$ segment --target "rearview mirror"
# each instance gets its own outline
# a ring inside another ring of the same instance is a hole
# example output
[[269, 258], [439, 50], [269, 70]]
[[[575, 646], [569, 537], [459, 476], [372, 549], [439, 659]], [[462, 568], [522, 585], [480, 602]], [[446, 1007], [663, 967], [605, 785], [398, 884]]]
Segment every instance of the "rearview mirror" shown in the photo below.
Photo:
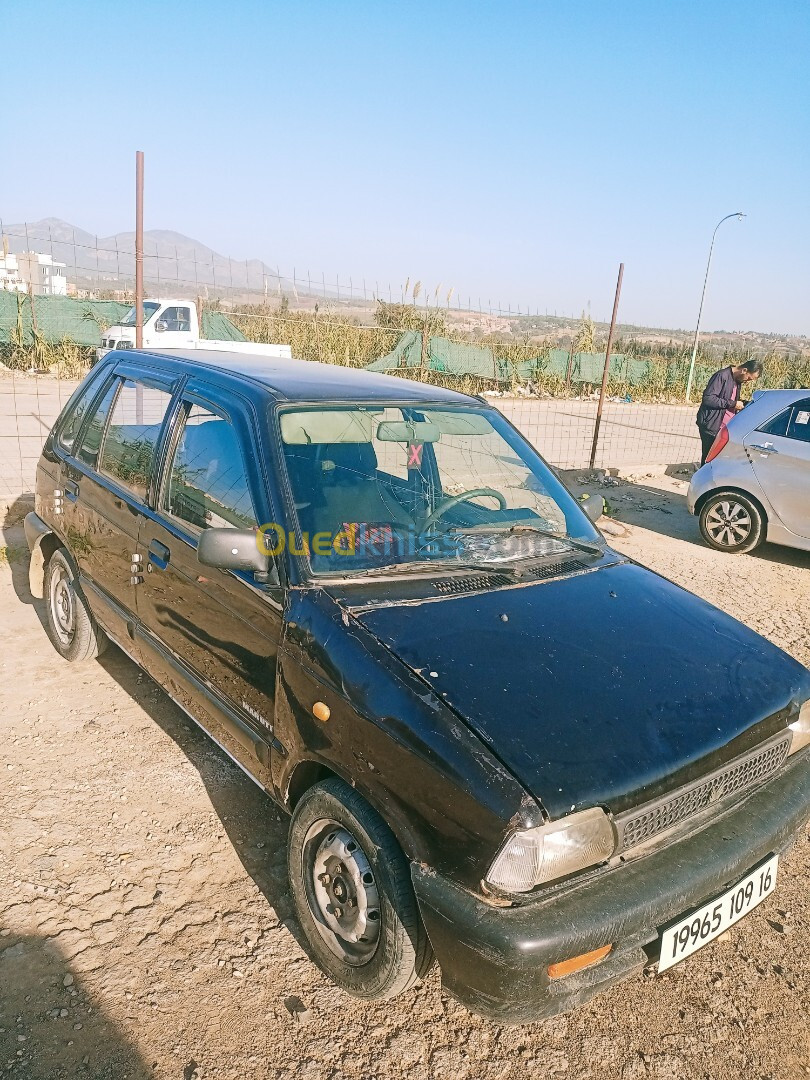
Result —
[[596, 523], [603, 514], [605, 507], [605, 503], [604, 498], [600, 495], [589, 495], [580, 504], [586, 515], [592, 523]]
[[165, 332], [167, 329], [167, 322], [160, 320], [155, 323], [155, 328], [156, 332]]
[[252, 530], [240, 530], [228, 528], [211, 528], [203, 531], [200, 536], [197, 549], [198, 560], [201, 564], [227, 570], [253, 571], [259, 574], [266, 575], [269, 582], [271, 562], [270, 556], [260, 551], [257, 545], [257, 533]]
[[380, 423], [377, 428], [377, 440], [386, 442], [409, 443], [413, 442], [430, 443], [439, 441], [441, 433], [437, 425], [423, 421], [386, 421]]

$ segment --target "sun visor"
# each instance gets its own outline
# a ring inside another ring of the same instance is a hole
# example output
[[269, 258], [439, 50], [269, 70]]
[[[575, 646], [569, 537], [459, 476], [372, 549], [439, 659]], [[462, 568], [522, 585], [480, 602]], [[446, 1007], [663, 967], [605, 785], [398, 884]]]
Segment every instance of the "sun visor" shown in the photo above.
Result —
[[332, 444], [351, 443], [371, 443], [375, 427], [383, 411], [337, 410], [325, 409], [288, 412], [281, 413], [280, 424], [282, 441], [288, 445]]
[[447, 412], [423, 411], [424, 419], [437, 428], [440, 433], [446, 435], [490, 435], [493, 431], [492, 426], [486, 417], [472, 412]]

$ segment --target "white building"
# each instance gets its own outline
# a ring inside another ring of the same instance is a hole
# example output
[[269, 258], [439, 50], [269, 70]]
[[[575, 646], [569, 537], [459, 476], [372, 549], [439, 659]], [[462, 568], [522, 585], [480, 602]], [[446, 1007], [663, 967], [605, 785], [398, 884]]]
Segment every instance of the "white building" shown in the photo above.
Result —
[[20, 275], [16, 255], [10, 254], [4, 249], [3, 253], [0, 257], [0, 289], [7, 291], [18, 292], [27, 292], [27, 285]]
[[67, 281], [65, 273], [66, 264], [57, 262], [48, 254], [33, 252], [24, 252], [15, 256], [19, 274], [25, 284], [26, 291], [34, 295], [67, 295]]

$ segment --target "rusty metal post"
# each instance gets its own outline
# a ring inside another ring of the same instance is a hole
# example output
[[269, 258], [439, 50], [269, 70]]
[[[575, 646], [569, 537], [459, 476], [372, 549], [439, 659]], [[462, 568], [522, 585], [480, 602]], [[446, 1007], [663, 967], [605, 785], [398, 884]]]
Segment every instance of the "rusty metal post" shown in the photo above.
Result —
[[427, 313], [426, 312], [420, 337], [421, 339], [421, 353], [420, 358], [419, 381], [423, 382], [428, 360], [430, 337], [428, 330]]
[[575, 338], [572, 338], [567, 365], [565, 381], [565, 387], [566, 391], [570, 391], [571, 385], [572, 375], [574, 360], [574, 344]]
[[589, 467], [593, 470], [595, 462], [600, 428], [609, 373], [609, 366], [622, 284], [624, 264], [620, 263], [613, 309], [606, 350], [606, 354], [596, 418]]
[[136, 212], [135, 235], [135, 294], [136, 316], [136, 348], [140, 350], [143, 346], [143, 203], [144, 177], [144, 155], [142, 151], [136, 151]]

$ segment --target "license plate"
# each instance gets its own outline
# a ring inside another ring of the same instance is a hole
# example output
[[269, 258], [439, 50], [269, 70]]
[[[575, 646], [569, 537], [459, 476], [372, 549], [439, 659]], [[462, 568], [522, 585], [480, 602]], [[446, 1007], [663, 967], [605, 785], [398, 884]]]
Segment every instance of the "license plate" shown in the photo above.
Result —
[[662, 972], [689, 956], [734, 925], [775, 890], [778, 859], [775, 855], [762, 864], [737, 884], [715, 899], [664, 930], [661, 936], [661, 947], [658, 971]]

